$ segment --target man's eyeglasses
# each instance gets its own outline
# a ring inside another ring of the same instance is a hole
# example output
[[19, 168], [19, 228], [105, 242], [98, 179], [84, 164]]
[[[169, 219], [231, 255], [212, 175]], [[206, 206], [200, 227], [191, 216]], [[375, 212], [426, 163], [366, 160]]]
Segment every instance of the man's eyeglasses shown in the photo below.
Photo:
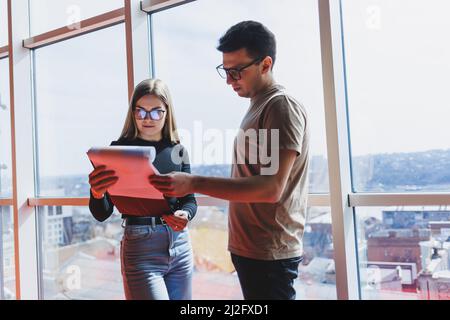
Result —
[[148, 111], [144, 109], [140, 108], [136, 108], [134, 111], [135, 119], [138, 120], [144, 120], [148, 117], [147, 116], [152, 120], [156, 121], [161, 120], [164, 116], [165, 111], [164, 110], [159, 108]]
[[228, 74], [233, 80], [237, 81], [241, 79], [242, 77], [241, 72], [245, 69], [249, 67], [262, 61], [264, 59], [262, 58], [257, 58], [248, 64], [242, 67], [238, 68], [224, 68], [222, 64], [216, 67], [216, 69], [220, 76], [224, 79], [226, 79]]

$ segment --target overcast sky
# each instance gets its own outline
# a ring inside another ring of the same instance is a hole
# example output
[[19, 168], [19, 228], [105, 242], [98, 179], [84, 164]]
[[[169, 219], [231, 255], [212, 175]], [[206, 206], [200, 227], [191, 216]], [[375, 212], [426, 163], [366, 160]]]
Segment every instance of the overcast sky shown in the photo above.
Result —
[[[343, 6], [349, 105], [353, 154], [358, 155], [389, 152], [406, 152], [450, 148], [450, 128], [448, 124], [450, 97], [450, 44], [448, 40], [449, 21], [445, 16], [450, 10], [450, 2], [446, 0], [343, 0]], [[304, 105], [308, 111], [312, 128], [312, 155], [326, 155], [317, 0], [200, 0], [181, 7], [156, 14], [154, 18], [154, 39], [156, 63], [156, 75], [167, 82], [174, 98], [175, 110], [180, 128], [193, 132], [193, 124], [200, 120], [204, 129], [217, 129], [222, 130], [237, 128], [248, 107], [249, 101], [238, 97], [216, 73], [215, 66], [221, 63], [221, 54], [215, 48], [219, 37], [233, 24], [248, 19], [261, 21], [275, 33], [278, 41], [278, 56], [274, 71], [276, 80]], [[38, 124], [41, 174], [59, 175], [66, 173], [83, 173], [90, 168], [84, 154], [91, 145], [107, 145], [120, 134], [127, 107], [125, 43], [122, 25], [37, 50], [36, 60]], [[32, 0], [32, 34], [37, 34], [73, 21], [76, 15], [83, 19], [121, 7], [124, 1]], [[6, 41], [5, 33], [0, 30], [0, 47]], [[4, 24], [4, 10], [0, 10], [0, 29]], [[0, 81], [4, 79], [5, 68], [0, 63]], [[1, 83], [0, 90], [6, 90], [6, 85]], [[68, 151], [61, 156], [62, 148]], [[0, 0], [2, 7], [6, 1]]]

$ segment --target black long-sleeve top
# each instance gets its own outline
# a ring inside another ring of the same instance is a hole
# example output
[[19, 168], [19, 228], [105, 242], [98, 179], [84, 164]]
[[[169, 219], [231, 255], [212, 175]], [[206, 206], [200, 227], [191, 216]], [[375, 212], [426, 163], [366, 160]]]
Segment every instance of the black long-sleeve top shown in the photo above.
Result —
[[[165, 139], [156, 142], [144, 140], [140, 138], [134, 139], [121, 139], [110, 144], [113, 146], [153, 146], [156, 150], [156, 156], [153, 164], [158, 171], [162, 174], [178, 171], [181, 172], [191, 173], [190, 165], [186, 151], [181, 145], [177, 145]], [[99, 221], [104, 221], [110, 217], [115, 208], [107, 191], [102, 199], [95, 199], [91, 193], [90, 195], [89, 208], [95, 219]], [[189, 220], [192, 220], [197, 211], [197, 206], [196, 199], [192, 193], [180, 198], [166, 198], [168, 204], [172, 213], [178, 210], [186, 210], [189, 214]], [[129, 204], [125, 203], [125, 211], [132, 212], [134, 207], [139, 207], [141, 200], [132, 198]], [[171, 154], [176, 146], [182, 160], [181, 164], [177, 164], [172, 161]], [[123, 219], [130, 216], [121, 211]]]

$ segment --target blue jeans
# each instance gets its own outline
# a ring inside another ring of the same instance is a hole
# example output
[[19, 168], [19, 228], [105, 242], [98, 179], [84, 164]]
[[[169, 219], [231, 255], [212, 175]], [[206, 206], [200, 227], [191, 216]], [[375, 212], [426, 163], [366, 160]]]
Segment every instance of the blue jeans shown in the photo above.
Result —
[[180, 232], [176, 232], [166, 225], [157, 225], [153, 227], [149, 225], [130, 225], [125, 227], [123, 238], [121, 244], [121, 264], [125, 295], [127, 300], [192, 300], [192, 283], [193, 261], [192, 249], [187, 229]]
[[298, 275], [298, 268], [303, 257], [297, 257], [288, 259], [268, 261], [262, 260], [257, 260], [231, 254], [232, 261], [237, 272], [243, 295], [245, 300], [295, 300], [296, 296], [296, 292], [294, 286], [294, 281]]

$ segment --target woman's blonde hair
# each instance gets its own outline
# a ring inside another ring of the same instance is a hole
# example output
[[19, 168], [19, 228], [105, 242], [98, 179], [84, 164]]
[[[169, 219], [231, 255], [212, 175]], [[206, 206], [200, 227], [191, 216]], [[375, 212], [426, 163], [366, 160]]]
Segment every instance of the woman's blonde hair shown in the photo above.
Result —
[[167, 113], [164, 126], [162, 132], [162, 137], [174, 144], [179, 144], [180, 140], [177, 132], [177, 128], [173, 110], [173, 103], [167, 85], [162, 81], [158, 79], [147, 79], [137, 85], [132, 95], [126, 119], [121, 135], [119, 139], [136, 139], [139, 134], [134, 114], [137, 102], [143, 97], [147, 95], [152, 95], [158, 98], [164, 103], [167, 110]]

